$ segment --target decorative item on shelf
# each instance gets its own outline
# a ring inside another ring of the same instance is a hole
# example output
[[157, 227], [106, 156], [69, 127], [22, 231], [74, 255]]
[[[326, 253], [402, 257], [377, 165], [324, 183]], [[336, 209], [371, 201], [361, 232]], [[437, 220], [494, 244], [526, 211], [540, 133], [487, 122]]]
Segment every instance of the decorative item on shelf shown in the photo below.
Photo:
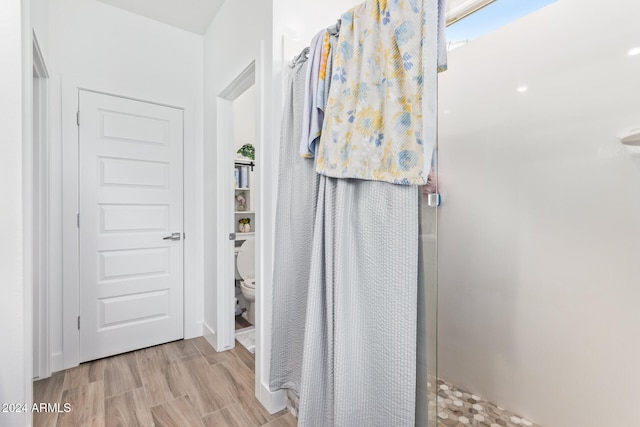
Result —
[[255, 159], [255, 149], [253, 145], [251, 144], [244, 144], [237, 152], [237, 154], [239, 154], [254, 161]]
[[249, 177], [249, 166], [240, 166], [239, 169], [240, 170], [239, 185], [242, 188], [249, 188], [248, 175]]
[[234, 176], [235, 186], [236, 188], [240, 187], [240, 168], [236, 167], [234, 170]]
[[245, 195], [243, 191], [240, 191], [236, 197], [236, 200], [238, 203], [236, 211], [245, 211], [247, 210], [246, 201]]
[[247, 233], [251, 232], [250, 218], [243, 218], [239, 220], [239, 226], [238, 231], [242, 233]]

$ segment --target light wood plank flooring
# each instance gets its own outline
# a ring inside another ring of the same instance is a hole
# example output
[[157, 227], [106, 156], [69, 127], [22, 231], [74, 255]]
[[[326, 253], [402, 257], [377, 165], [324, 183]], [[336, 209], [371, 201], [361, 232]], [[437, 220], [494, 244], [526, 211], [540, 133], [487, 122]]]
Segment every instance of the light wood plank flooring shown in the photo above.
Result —
[[252, 326], [247, 320], [242, 317], [242, 315], [239, 315], [235, 317], [235, 329], [237, 330], [242, 329], [247, 327]]
[[136, 426], [179, 427], [245, 427], [256, 426], [279, 427], [297, 427], [296, 419], [285, 411], [271, 415], [264, 409], [254, 396], [255, 357], [237, 342], [234, 350], [217, 353], [204, 338], [174, 342], [83, 364], [78, 367], [54, 374], [51, 378], [34, 382], [34, 403], [69, 403], [73, 409], [68, 413], [34, 413], [34, 427], [132, 427]]

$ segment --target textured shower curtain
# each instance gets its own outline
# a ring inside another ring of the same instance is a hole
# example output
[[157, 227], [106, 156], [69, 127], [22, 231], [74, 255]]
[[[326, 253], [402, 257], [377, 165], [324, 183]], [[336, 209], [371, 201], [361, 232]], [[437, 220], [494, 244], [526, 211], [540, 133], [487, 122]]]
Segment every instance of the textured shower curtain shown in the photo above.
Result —
[[302, 158], [299, 154], [299, 146], [302, 133], [302, 117], [305, 92], [305, 79], [308, 62], [304, 51], [291, 70], [285, 98], [285, 106], [282, 124], [277, 208], [276, 213], [274, 272], [273, 289], [272, 345], [270, 371], [270, 390], [286, 389], [293, 393], [294, 401], [299, 397], [305, 331], [304, 326], [306, 315], [308, 282], [311, 269], [311, 256], [318, 189], [319, 175], [315, 173], [313, 159]]
[[[313, 163], [299, 156], [303, 104], [304, 82], [300, 75], [305, 65], [297, 64], [290, 82], [283, 122], [274, 270], [271, 376], [271, 390], [286, 389], [299, 398], [298, 427], [414, 427], [416, 423], [416, 375], [425, 373], [423, 365], [417, 373], [417, 341], [419, 249], [419, 187], [411, 184], [425, 183], [436, 138], [437, 74], [441, 34], [436, 31], [443, 16], [444, 0], [419, 0], [395, 1], [369, 0], [343, 15], [338, 52], [336, 62], [315, 169], [323, 174], [316, 178]], [[369, 170], [372, 159], [382, 160], [383, 171]], [[362, 21], [374, 23], [369, 27], [361, 25]], [[426, 387], [419, 388], [421, 398]], [[422, 421], [425, 411], [418, 411]], [[407, 15], [392, 15], [404, 11]]]
[[417, 279], [418, 263], [418, 187], [399, 186], [381, 182], [330, 178], [315, 174], [313, 160], [300, 157], [297, 148], [301, 133], [300, 107], [304, 94], [304, 80], [307, 63], [303, 58], [292, 68], [287, 91], [282, 133], [276, 225], [270, 386], [272, 390], [286, 389], [300, 399], [299, 426], [319, 427], [340, 426], [414, 426]]
[[307, 308], [299, 418], [299, 427], [359, 426], [400, 427], [415, 425], [416, 339], [418, 255], [418, 186], [401, 186], [380, 182], [323, 177], [320, 180]]

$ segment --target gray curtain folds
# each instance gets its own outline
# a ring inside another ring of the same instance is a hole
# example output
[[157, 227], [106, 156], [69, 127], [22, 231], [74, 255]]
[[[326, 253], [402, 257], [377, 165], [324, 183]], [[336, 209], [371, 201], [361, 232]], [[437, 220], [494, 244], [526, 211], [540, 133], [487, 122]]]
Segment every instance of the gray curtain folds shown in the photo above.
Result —
[[270, 373], [270, 386], [271, 390], [288, 389], [298, 395], [301, 375], [308, 286], [310, 271], [311, 253], [319, 177], [315, 172], [313, 160], [302, 158], [299, 154], [299, 146], [302, 130], [302, 119], [307, 61], [303, 53], [291, 71], [287, 89], [281, 135], [280, 162], [276, 216], [273, 294], [272, 342]]
[[399, 426], [415, 426], [417, 285], [418, 265], [418, 187], [401, 186], [380, 182], [323, 177], [320, 181], [307, 305], [299, 418], [299, 427], [360, 426]]

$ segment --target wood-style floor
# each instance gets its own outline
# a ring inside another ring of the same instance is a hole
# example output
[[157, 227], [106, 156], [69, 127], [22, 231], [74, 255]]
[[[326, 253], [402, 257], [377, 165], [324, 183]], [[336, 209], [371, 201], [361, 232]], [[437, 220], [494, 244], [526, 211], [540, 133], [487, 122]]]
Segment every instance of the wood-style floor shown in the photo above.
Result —
[[295, 418], [285, 411], [271, 415], [264, 409], [254, 396], [254, 356], [237, 342], [235, 349], [218, 354], [203, 337], [191, 340], [179, 341], [83, 364], [78, 367], [54, 374], [51, 378], [34, 382], [34, 403], [70, 403], [72, 410], [67, 413], [34, 413], [34, 427], [131, 427], [135, 426], [178, 427], [244, 427], [257, 426], [280, 427], [295, 427], [297, 423]]
[[242, 315], [240, 315], [235, 317], [235, 329], [237, 330], [252, 326], [247, 320], [242, 317]]

